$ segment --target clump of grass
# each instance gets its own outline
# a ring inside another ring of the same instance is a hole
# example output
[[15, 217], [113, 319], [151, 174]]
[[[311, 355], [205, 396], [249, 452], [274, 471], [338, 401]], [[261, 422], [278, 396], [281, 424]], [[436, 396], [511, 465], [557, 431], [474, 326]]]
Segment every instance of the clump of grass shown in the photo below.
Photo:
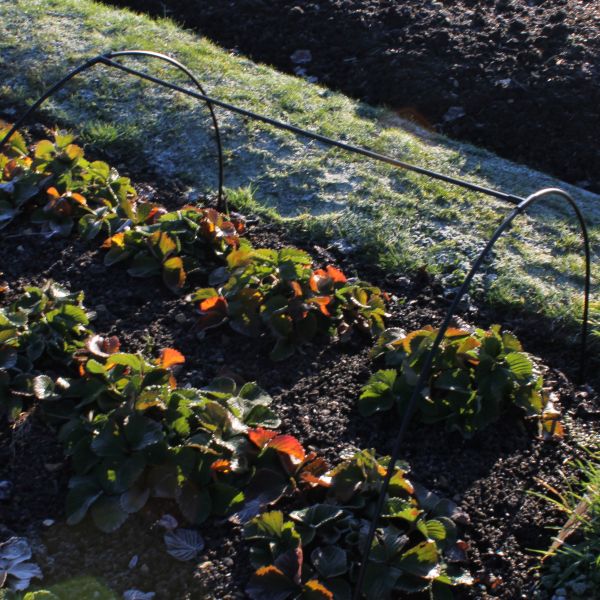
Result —
[[578, 469], [576, 482], [566, 480], [566, 491], [562, 493], [547, 485], [553, 496], [542, 496], [567, 516], [566, 522], [559, 530], [549, 550], [545, 552], [542, 561], [541, 589], [538, 597], [545, 597], [545, 593], [555, 599], [586, 600], [597, 597], [600, 587], [600, 451], [591, 453], [590, 459], [576, 463]]

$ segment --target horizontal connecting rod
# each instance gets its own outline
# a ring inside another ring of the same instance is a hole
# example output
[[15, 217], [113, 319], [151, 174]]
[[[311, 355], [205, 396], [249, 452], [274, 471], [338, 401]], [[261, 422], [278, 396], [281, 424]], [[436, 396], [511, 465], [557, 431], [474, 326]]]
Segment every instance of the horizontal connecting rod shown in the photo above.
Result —
[[281, 130], [285, 130], [300, 136], [318, 141], [326, 145], [339, 148], [352, 153], [360, 155], [400, 168], [433, 178], [467, 189], [487, 195], [517, 205], [524, 200], [524, 198], [482, 186], [390, 157], [365, 148], [342, 142], [314, 132], [254, 112], [163, 80], [138, 70], [123, 65], [113, 60], [120, 53], [108, 53], [97, 58], [99, 62], [173, 90], [206, 102], [210, 105], [217, 106], [229, 111], [270, 125]]

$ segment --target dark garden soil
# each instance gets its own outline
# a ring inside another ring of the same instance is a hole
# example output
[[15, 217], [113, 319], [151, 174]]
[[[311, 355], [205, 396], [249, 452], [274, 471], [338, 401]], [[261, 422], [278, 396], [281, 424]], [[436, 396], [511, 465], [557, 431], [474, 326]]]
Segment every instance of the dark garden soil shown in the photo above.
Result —
[[[243, 338], [229, 330], [214, 330], [200, 340], [195, 336], [193, 308], [166, 290], [158, 280], [130, 278], [122, 266], [104, 267], [98, 244], [87, 244], [75, 238], [47, 240], [35, 234], [23, 217], [5, 229], [0, 237], [0, 266], [11, 288], [2, 301], [10, 301], [26, 285], [52, 278], [86, 294], [85, 305], [98, 313], [93, 325], [98, 333], [119, 335], [124, 350], [154, 353], [166, 346], [178, 348], [187, 358], [178, 376], [179, 383], [201, 386], [217, 375], [226, 374], [256, 382], [274, 397], [274, 408], [282, 417], [282, 430], [297, 436], [305, 446], [319, 451], [332, 462], [351, 448], [374, 448], [381, 453], [389, 453], [398, 423], [388, 416], [363, 419], [355, 408], [358, 392], [374, 368], [368, 358], [369, 340], [357, 339], [346, 345], [315, 343], [282, 364], [269, 361], [270, 340]], [[412, 478], [458, 503], [463, 514], [461, 535], [470, 545], [468, 566], [479, 581], [473, 588], [459, 591], [457, 598], [532, 598], [537, 558], [527, 549], [548, 547], [551, 534], [545, 527], [560, 524], [562, 517], [526, 490], [543, 491], [535, 479], [561, 486], [560, 470], [582, 452], [575, 440], [597, 435], [600, 423], [596, 395], [592, 388], [574, 385], [566, 374], [575, 373], [574, 355], [553, 342], [550, 325], [522, 316], [495, 313], [472, 302], [458, 319], [484, 326], [499, 319], [523, 339], [526, 349], [540, 355], [547, 386], [558, 394], [568, 435], [562, 441], [544, 442], [536, 434], [536, 425], [512, 414], [467, 442], [437, 426], [412, 426], [402, 455], [412, 466]], [[14, 487], [9, 501], [0, 501], [0, 541], [12, 533], [24, 535], [34, 541], [35, 559], [41, 564], [47, 585], [88, 573], [101, 578], [118, 593], [131, 588], [156, 592], [157, 600], [209, 598], [219, 600], [241, 599], [250, 570], [239, 529], [227, 523], [212, 520], [200, 529], [208, 545], [197, 562], [179, 563], [166, 554], [157, 520], [166, 512], [179, 516], [172, 504], [151, 503], [113, 535], [100, 534], [90, 523], [68, 528], [63, 522], [68, 465], [52, 432], [33, 410], [12, 427], [0, 422], [0, 480], [10, 480]], [[292, 243], [309, 251], [320, 264], [335, 262], [349, 275], [357, 274], [392, 293], [390, 325], [411, 329], [440, 322], [448, 302], [439, 286], [423, 272], [411, 278], [374, 271], [357, 259], [329, 252], [313, 243], [294, 239], [278, 226], [258, 220], [247, 232], [254, 244], [277, 248]], [[172, 209], [184, 203], [174, 187], [156, 192], [155, 199]], [[139, 186], [145, 194], [155, 194], [153, 185]]]
[[383, 104], [430, 128], [489, 149], [505, 157], [547, 172], [600, 193], [600, 0], [457, 0], [400, 2], [391, 0], [107, 0], [106, 2], [171, 18], [206, 35], [220, 44], [285, 71], [313, 78], [328, 86], [374, 104]]

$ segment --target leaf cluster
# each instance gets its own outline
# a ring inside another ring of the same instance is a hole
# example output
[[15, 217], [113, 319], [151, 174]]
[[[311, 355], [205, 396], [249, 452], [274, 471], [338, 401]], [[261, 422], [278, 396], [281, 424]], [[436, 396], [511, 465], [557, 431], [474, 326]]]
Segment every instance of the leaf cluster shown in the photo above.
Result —
[[83, 305], [83, 292], [73, 293], [54, 282], [48, 281], [41, 287], [27, 287], [21, 296], [8, 306], [0, 309], [0, 414], [6, 413], [12, 421], [23, 409], [27, 401], [44, 395], [48, 377], [39, 373], [39, 369], [60, 368], [70, 363], [74, 353], [81, 349], [90, 333], [88, 326], [92, 315]]
[[206, 273], [214, 268], [230, 250], [239, 247], [239, 235], [243, 230], [243, 221], [229, 221], [224, 215], [213, 209], [186, 206], [177, 211], [156, 213], [151, 223], [141, 224], [124, 230], [113, 235], [104, 242], [103, 247], [109, 249], [103, 261], [108, 266], [124, 261], [129, 263], [128, 273], [132, 276], [142, 278], [161, 275], [166, 286], [177, 294], [185, 284], [189, 273]]
[[[361, 451], [326, 473], [327, 487], [318, 488], [318, 502], [285, 515], [280, 511], [265, 512], [248, 523], [244, 530], [244, 537], [252, 542], [251, 561], [256, 570], [246, 590], [250, 598], [289, 598], [350, 600], [364, 550], [369, 525], [386, 470], [387, 459], [377, 459], [373, 452]], [[471, 578], [457, 564], [451, 564], [446, 556], [456, 544], [456, 528], [450, 517], [454, 508], [453, 504], [411, 484], [403, 467], [397, 467], [392, 479], [382, 519], [372, 548], [363, 591], [364, 597], [375, 600], [389, 598], [392, 594], [428, 591], [441, 597], [447, 586], [471, 583]]]
[[199, 326], [203, 331], [226, 322], [237, 332], [255, 338], [265, 331], [276, 341], [270, 357], [274, 360], [283, 360], [291, 356], [298, 347], [310, 341], [318, 334], [325, 334], [346, 340], [354, 330], [373, 335], [383, 332], [385, 312], [384, 295], [379, 289], [361, 281], [351, 281], [339, 270], [332, 266], [314, 270], [312, 258], [304, 251], [291, 247], [278, 250], [252, 248], [249, 244], [244, 244], [227, 255], [227, 265], [215, 270], [208, 281], [216, 287], [199, 289], [188, 297], [193, 302], [197, 302], [200, 315]]
[[[30, 210], [32, 222], [40, 225], [42, 232], [48, 237], [55, 235], [67, 236], [77, 222], [80, 234], [86, 239], [93, 239], [102, 231], [110, 235], [126, 224], [144, 222], [154, 210], [154, 206], [139, 199], [128, 178], [122, 177], [105, 162], [87, 160], [81, 147], [73, 143], [74, 136], [55, 132], [53, 140], [44, 139], [28, 147], [22, 135], [16, 131], [11, 137], [0, 156], [0, 228], [4, 227], [26, 208]], [[9, 127], [0, 125], [0, 138], [7, 132]]]
[[318, 475], [325, 470], [293, 436], [283, 435], [274, 429], [281, 423], [269, 406], [273, 400], [253, 383], [239, 386], [230, 378], [220, 378], [204, 389], [178, 388], [170, 369], [185, 360], [176, 350], [166, 349], [158, 360], [150, 362], [141, 355], [116, 352], [88, 357], [81, 367], [81, 377], [69, 380], [48, 391], [44, 413], [55, 422], [62, 422], [59, 434], [69, 456], [74, 473], [67, 498], [68, 523], [79, 523], [88, 512], [102, 531], [114, 531], [133, 513], [141, 509], [152, 496], [175, 500], [185, 520], [195, 525], [202, 523], [211, 515], [230, 516], [236, 521], [250, 519], [267, 505], [301, 488], [318, 485]]
[[[424, 423], [444, 422], [448, 430], [455, 430], [468, 437], [496, 421], [512, 406], [518, 407], [527, 415], [539, 415], [543, 410], [542, 378], [535, 364], [514, 335], [502, 331], [498, 324], [488, 330], [476, 329], [472, 332], [455, 328], [447, 329], [432, 365], [431, 374], [417, 404], [416, 415]], [[361, 414], [367, 416], [396, 407], [401, 416], [405, 412], [418, 380], [421, 370], [438, 332], [429, 326], [407, 334], [401, 329], [388, 329], [380, 337], [372, 352], [372, 358], [382, 357], [389, 368], [375, 372], [363, 388], [358, 403]]]

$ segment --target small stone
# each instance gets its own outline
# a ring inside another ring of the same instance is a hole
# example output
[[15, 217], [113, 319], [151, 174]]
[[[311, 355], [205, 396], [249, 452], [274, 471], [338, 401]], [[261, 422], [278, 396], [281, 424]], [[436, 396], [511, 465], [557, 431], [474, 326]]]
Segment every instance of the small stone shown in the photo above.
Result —
[[52, 519], [46, 519], [42, 521], [42, 524], [46, 527], [50, 527], [56, 522]]
[[140, 570], [142, 574], [147, 575], [150, 573], [150, 570], [147, 564], [145, 564], [145, 563], [141, 565]]
[[187, 318], [184, 314], [180, 312], [175, 315], [175, 321], [180, 324], [184, 324], [187, 322]]
[[22, 252], [26, 251], [25, 250], [25, 249], [22, 245], [18, 245], [20, 246], [17, 246], [17, 251]]
[[13, 490], [13, 483], [8, 480], [0, 481], [0, 500], [7, 500], [11, 497]]
[[451, 122], [459, 119], [465, 116], [466, 112], [464, 108], [459, 106], [451, 106], [448, 110], [442, 119], [446, 122]]
[[212, 568], [213, 567], [213, 563], [210, 561], [206, 561], [198, 565], [198, 568], [201, 570], [208, 570]]
[[305, 49], [299, 49], [294, 52], [290, 57], [291, 61], [295, 64], [306, 64], [312, 62], [312, 55], [310, 51]]
[[234, 563], [233, 559], [232, 559], [228, 557], [223, 560], [223, 564], [228, 567], [233, 567]]
[[49, 473], [53, 473], [62, 469], [63, 463], [44, 463], [44, 468]]
[[128, 569], [134, 569], [137, 565], [139, 558], [139, 556], [134, 554], [128, 564]]
[[504, 78], [506, 79], [502, 79], [496, 80], [495, 85], [504, 89], [506, 89], [510, 87], [512, 82], [512, 78]]

